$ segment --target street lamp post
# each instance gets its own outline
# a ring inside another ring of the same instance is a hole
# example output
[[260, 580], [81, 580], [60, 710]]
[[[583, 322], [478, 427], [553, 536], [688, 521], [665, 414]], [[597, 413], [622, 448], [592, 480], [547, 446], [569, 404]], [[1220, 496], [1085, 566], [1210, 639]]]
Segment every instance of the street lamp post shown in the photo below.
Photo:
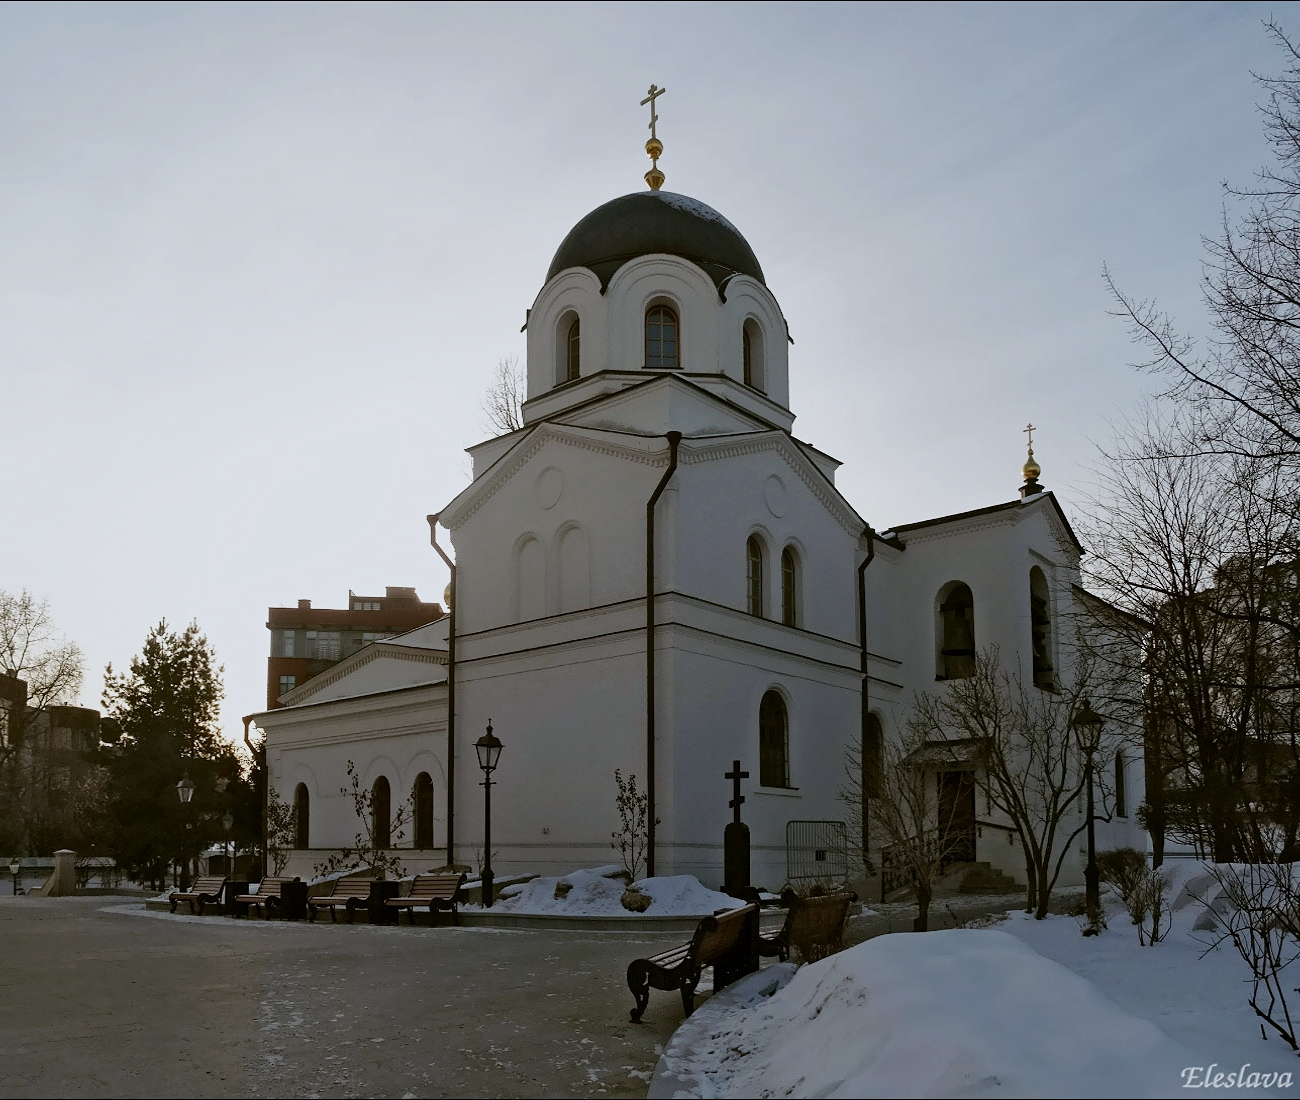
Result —
[[233, 859], [231, 847], [231, 833], [234, 822], [233, 814], [228, 811], [221, 817], [225, 838], [226, 855], [227, 863], [226, 872], [229, 877], [234, 878]]
[[493, 903], [493, 873], [491, 867], [491, 808], [490, 793], [492, 782], [490, 777], [497, 764], [503, 746], [501, 741], [494, 735], [490, 719], [485, 734], [474, 743], [480, 767], [486, 777], [481, 785], [485, 787], [485, 818], [484, 861], [481, 876], [482, 893], [481, 900], [484, 907], [491, 907]]
[[[176, 785], [177, 794], [183, 806], [190, 804], [193, 798], [196, 786], [186, 771]], [[188, 879], [187, 853], [183, 851], [183, 855], [181, 874], [182, 880]], [[182, 881], [180, 885], [182, 890], [188, 889], [188, 881]]]
[[17, 896], [18, 892], [17, 881], [22, 866], [20, 857], [14, 856], [8, 865], [11, 873], [13, 896]]
[[1085, 936], [1097, 935], [1100, 931], [1101, 917], [1099, 890], [1099, 877], [1096, 859], [1094, 791], [1093, 783], [1094, 757], [1097, 750], [1104, 718], [1090, 707], [1088, 699], [1084, 698], [1074, 716], [1073, 723], [1080, 732], [1085, 763], [1086, 787], [1086, 826], [1087, 860], [1085, 868], [1085, 901], [1088, 923], [1084, 931]]

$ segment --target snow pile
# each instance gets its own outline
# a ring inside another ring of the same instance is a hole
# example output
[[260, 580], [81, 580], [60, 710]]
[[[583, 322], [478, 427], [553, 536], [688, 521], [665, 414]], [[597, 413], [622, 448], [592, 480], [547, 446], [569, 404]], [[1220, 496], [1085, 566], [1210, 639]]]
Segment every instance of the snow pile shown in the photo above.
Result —
[[756, 1010], [730, 1015], [711, 1038], [713, 1069], [705, 1071], [720, 1096], [908, 1096], [1168, 1096], [1181, 1085], [1180, 1070], [1198, 1060], [1151, 1023], [1123, 1011], [1088, 982], [1004, 932], [978, 929], [882, 936], [800, 970], [787, 985]]
[[[617, 864], [601, 867], [574, 871], [562, 876], [536, 878], [518, 887], [508, 889], [511, 896], [503, 896], [495, 905], [496, 910], [514, 913], [554, 915], [574, 917], [628, 917], [636, 915], [621, 905], [626, 884]], [[642, 879], [633, 884], [634, 888], [653, 899], [644, 916], [704, 916], [721, 909], [735, 908], [740, 903], [728, 895], [707, 889], [694, 876], [673, 876]]]

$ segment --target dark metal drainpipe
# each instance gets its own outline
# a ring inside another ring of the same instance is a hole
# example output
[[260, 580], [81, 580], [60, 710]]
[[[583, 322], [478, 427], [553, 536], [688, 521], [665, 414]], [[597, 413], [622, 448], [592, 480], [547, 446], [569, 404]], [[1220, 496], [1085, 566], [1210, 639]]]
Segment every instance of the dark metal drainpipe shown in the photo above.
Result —
[[646, 877], [655, 877], [656, 826], [655, 745], [655, 649], [654, 645], [655, 623], [655, 505], [677, 468], [678, 448], [683, 433], [671, 430], [666, 436], [669, 446], [669, 463], [666, 471], [647, 502], [646, 543], [646, 702], [647, 756], [646, 793], [648, 808], [646, 863]]
[[867, 541], [867, 555], [857, 568], [858, 617], [861, 679], [860, 700], [860, 771], [862, 846], [865, 866], [870, 864], [869, 832], [868, 769], [868, 745], [870, 721], [867, 621], [865, 574], [874, 557], [874, 546], [875, 532], [868, 523], [863, 533]]
[[[262, 878], [267, 876], [267, 858], [269, 795], [269, 765], [264, 740], [263, 753], [263, 806], [261, 835], [262, 871]], [[243, 737], [255, 768], [257, 762], [256, 753], [249, 734], [249, 728], [254, 719], [253, 715], [243, 717]], [[231, 872], [233, 878], [233, 865]]]
[[450, 573], [449, 593], [450, 591], [448, 662], [448, 705], [446, 762], [447, 864], [449, 868], [455, 865], [454, 846], [455, 776], [454, 768], [455, 746], [456, 622], [457, 593], [456, 588], [457, 573], [455, 564], [437, 542], [436, 531], [440, 512], [426, 516], [430, 529], [431, 544], [447, 566]]

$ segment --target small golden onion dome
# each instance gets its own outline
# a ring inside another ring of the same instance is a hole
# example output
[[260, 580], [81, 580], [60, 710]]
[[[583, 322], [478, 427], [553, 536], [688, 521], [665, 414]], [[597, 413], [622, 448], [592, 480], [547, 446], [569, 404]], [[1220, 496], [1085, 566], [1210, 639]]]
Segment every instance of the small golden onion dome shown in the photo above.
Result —
[[1036, 482], [1041, 474], [1041, 468], [1034, 458], [1033, 451], [1031, 447], [1028, 452], [1028, 457], [1022, 468], [1023, 475], [1026, 482]]
[[451, 598], [452, 592], [450, 582], [444, 588], [443, 596], [444, 606], [449, 609], [451, 605]]
[[652, 159], [656, 159], [663, 154], [663, 143], [656, 137], [652, 137], [646, 141], [646, 152]]

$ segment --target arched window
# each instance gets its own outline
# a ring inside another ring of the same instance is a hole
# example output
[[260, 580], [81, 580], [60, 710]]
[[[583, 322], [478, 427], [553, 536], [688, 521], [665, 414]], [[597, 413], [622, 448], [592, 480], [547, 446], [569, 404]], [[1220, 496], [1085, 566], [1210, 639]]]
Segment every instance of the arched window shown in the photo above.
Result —
[[676, 369], [680, 368], [679, 343], [679, 327], [677, 314], [670, 306], [656, 305], [647, 310], [645, 328], [645, 365], [647, 369]]
[[421, 772], [417, 777], [414, 785], [412, 798], [414, 811], [414, 836], [413, 847], [417, 849], [431, 849], [433, 845], [433, 783], [427, 772]]
[[959, 582], [949, 588], [939, 607], [940, 616], [939, 679], [953, 679], [968, 678], [974, 674], [975, 655], [976, 651], [972, 594], [968, 586]]
[[761, 330], [755, 320], [749, 319], [744, 322], [742, 333], [743, 382], [747, 385], [760, 391], [765, 391], [765, 371], [763, 339]]
[[792, 547], [786, 547], [782, 552], [781, 560], [782, 578], [782, 621], [785, 626], [797, 626], [797, 557]]
[[1030, 570], [1030, 610], [1033, 684], [1037, 687], [1047, 690], [1055, 690], [1054, 668], [1052, 658], [1052, 628], [1049, 593], [1044, 572], [1036, 566]]
[[376, 848], [385, 849], [391, 847], [391, 791], [389, 782], [386, 777], [380, 776], [374, 782], [372, 789], [372, 840]]
[[295, 849], [306, 849], [310, 847], [310, 802], [308, 790], [304, 783], [299, 783], [295, 789], [293, 802], [294, 844]]
[[578, 317], [574, 316], [568, 327], [566, 339], [565, 358], [566, 366], [565, 381], [573, 381], [578, 379], [580, 374], [580, 322]]
[[1114, 763], [1114, 799], [1115, 815], [1119, 817], [1127, 817], [1126, 768], [1126, 764], [1122, 750], [1116, 752]]
[[780, 693], [770, 689], [761, 699], [759, 714], [759, 731], [760, 785], [770, 787], [789, 787], [788, 717], [785, 703]]
[[747, 610], [749, 614], [762, 617], [763, 613], [764, 567], [762, 543], [757, 536], [750, 536], [746, 544], [747, 564]]

